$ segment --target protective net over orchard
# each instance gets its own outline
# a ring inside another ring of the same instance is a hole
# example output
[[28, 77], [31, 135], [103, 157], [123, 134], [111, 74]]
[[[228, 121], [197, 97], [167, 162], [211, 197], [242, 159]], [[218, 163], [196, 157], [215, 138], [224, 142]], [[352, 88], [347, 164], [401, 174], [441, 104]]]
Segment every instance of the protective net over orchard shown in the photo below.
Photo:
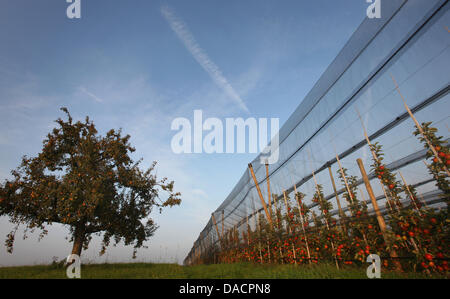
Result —
[[448, 202], [449, 198], [448, 175], [450, 156], [447, 141], [450, 134], [450, 97], [449, 93], [450, 71], [450, 6], [448, 1], [430, 0], [383, 0], [380, 19], [365, 19], [321, 77], [279, 131], [279, 161], [268, 166], [260, 163], [260, 156], [251, 162], [230, 194], [213, 213], [185, 260], [185, 264], [246, 261], [261, 263], [314, 263], [327, 259], [338, 266], [365, 260], [368, 253], [377, 253], [386, 258], [385, 263], [400, 268], [398, 261], [411, 260], [425, 271], [436, 270], [448, 271]]

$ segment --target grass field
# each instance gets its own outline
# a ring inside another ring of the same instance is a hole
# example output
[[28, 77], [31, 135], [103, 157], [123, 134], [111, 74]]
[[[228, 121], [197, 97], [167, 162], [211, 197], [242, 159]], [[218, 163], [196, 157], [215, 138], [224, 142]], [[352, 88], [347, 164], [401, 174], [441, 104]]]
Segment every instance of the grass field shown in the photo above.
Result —
[[[129, 263], [127, 264], [100, 264], [82, 265], [81, 272], [81, 277], [88, 279], [98, 278], [101, 279], [115, 279], [119, 278], [132, 279], [206, 279], [262, 279], [266, 278], [287, 279], [312, 279], [316, 278], [361, 279], [367, 278], [365, 268], [349, 267], [344, 269], [338, 270], [332, 265], [303, 266], [287, 265], [265, 265], [243, 264], [200, 265], [192, 266], [182, 266], [175, 264], [159, 264]], [[34, 266], [12, 267], [0, 268], [0, 279], [24, 278], [27, 279], [46, 279], [50, 278], [61, 279], [66, 278], [65, 268], [61, 266], [50, 265], [48, 266]], [[413, 273], [404, 273], [382, 272], [382, 278], [388, 279], [403, 278], [444, 278], [446, 277], [436, 275], [429, 277], [423, 274]]]

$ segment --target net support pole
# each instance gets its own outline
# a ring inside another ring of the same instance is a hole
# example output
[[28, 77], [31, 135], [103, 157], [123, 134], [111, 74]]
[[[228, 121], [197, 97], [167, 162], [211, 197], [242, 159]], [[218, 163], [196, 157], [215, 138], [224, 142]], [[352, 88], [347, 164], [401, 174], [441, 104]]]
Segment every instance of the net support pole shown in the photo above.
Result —
[[[360, 114], [357, 108], [355, 108], [356, 111], [361, 123], [366, 141], [368, 145], [374, 160], [381, 164], [381, 162], [379, 159], [379, 158], [373, 149], [372, 146], [371, 142], [368, 136], [367, 131], [365, 127], [364, 123]], [[399, 210], [398, 204], [396, 201], [394, 197], [393, 199], [392, 193], [388, 190], [389, 193], [391, 197], [389, 198], [384, 188], [385, 187], [382, 187], [383, 190], [385, 194], [387, 202], [388, 202], [392, 210], [392, 206], [390, 202], [390, 201], [392, 198], [393, 203], [397, 209], [398, 212]], [[382, 186], [385, 184], [383, 182], [380, 178], [379, 181]]]
[[216, 221], [214, 214], [213, 212], [212, 214], [212, 218], [214, 225], [216, 229], [216, 230], [219, 240], [220, 243], [223, 250], [222, 237], [221, 235], [220, 235], [218, 227]]
[[[287, 199], [286, 191], [284, 190], [283, 189], [284, 204], [285, 202], [286, 209], [287, 219], [289, 219], [289, 217], [290, 213], [288, 204]], [[286, 225], [287, 233], [289, 234], [291, 230], [290, 224], [289, 220], [286, 221]]]
[[[350, 189], [349, 186], [346, 176], [343, 169], [338, 155], [336, 153], [335, 155], [337, 160], [341, 175], [343, 179], [348, 193], [351, 201], [351, 204], [355, 203], [354, 202], [353, 198], [353, 194]], [[352, 212], [351, 209], [350, 211]]]
[[[371, 200], [373, 207], [375, 211], [377, 220], [385, 242], [389, 248], [390, 243], [387, 236], [386, 231], [386, 224], [382, 216], [377, 203], [374, 193], [369, 180], [362, 160], [358, 157], [357, 163], [361, 173], [367, 191]], [[397, 270], [401, 271], [401, 266], [398, 260], [395, 259], [399, 257], [394, 249], [390, 249], [390, 256], [394, 259], [394, 263], [396, 266]]]
[[311, 258], [308, 241], [306, 232], [305, 227], [304, 221], [302, 213], [302, 203], [299, 197], [297, 191], [296, 186], [294, 183], [294, 188], [295, 196], [298, 207], [301, 223], [302, 229], [304, 236], [307, 252], [309, 264], [312, 264]]
[[249, 163], [248, 165], [248, 169], [249, 168], [258, 193], [260, 199], [262, 204], [267, 218], [270, 224], [271, 228], [273, 228], [273, 225], [271, 216], [269, 212], [266, 204], [262, 194], [257, 180], [251, 163]]
[[405, 108], [410, 116], [414, 122], [417, 128], [423, 137], [439, 163], [442, 164], [443, 169], [447, 172], [447, 176], [450, 176], [450, 172], [446, 166], [442, 161], [437, 151], [428, 138], [424, 132], [423, 129], [408, 106], [405, 99], [402, 94], [396, 81], [392, 74], [391, 77], [394, 83], [395, 87], [401, 98], [403, 102]]
[[261, 247], [261, 230], [260, 217], [260, 213], [258, 210], [256, 218], [256, 225], [258, 229], [258, 245], [260, 257], [260, 261], [262, 265], [263, 263], [263, 259]]
[[[317, 194], [321, 201], [322, 200], [324, 199], [322, 198], [318, 183], [317, 182], [314, 171], [312, 171], [312, 173], [315, 185], [317, 190]], [[332, 247], [333, 253], [334, 256], [337, 269], [339, 270], [339, 264], [335, 254], [335, 248], [333, 240], [331, 238], [330, 242]], [[324, 219], [326, 224], [327, 230], [330, 231], [330, 227], [328, 221], [326, 217], [327, 217], [324, 209], [321, 208], [322, 212], [323, 216], [324, 214]]]
[[270, 184], [269, 171], [268, 164], [266, 161], [265, 165], [266, 173], [266, 177], [268, 193], [268, 207], [271, 214], [272, 212], [272, 197], [270, 188]]
[[422, 214], [416, 202], [416, 198], [413, 195], [409, 187], [409, 186], [406, 181], [401, 172], [399, 170], [399, 175], [400, 175], [405, 187], [407, 191], [411, 201], [413, 205], [419, 213], [420, 216], [422, 216]]
[[330, 177], [332, 184], [333, 189], [335, 194], [336, 200], [338, 207], [340, 219], [341, 224], [343, 227], [344, 231], [346, 231], [345, 224], [342, 223], [342, 219], [344, 218], [344, 214], [341, 207], [339, 196], [337, 192], [337, 191], [334, 179], [331, 168], [331, 166], [328, 167]]
[[248, 214], [246, 218], [247, 230], [247, 235], [248, 245], [250, 245], [250, 232], [249, 219]]

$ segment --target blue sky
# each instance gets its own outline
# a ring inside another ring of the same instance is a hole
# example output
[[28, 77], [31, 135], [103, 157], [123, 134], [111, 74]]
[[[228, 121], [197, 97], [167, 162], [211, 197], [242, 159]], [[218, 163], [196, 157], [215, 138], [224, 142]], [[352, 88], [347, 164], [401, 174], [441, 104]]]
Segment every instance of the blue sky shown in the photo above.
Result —
[[[144, 157], [143, 166], [149, 166], [152, 160], [159, 161], [158, 174], [175, 180], [175, 188], [182, 193], [182, 205], [154, 216], [160, 228], [148, 244], [149, 248], [138, 251], [138, 259], [157, 261], [183, 259], [214, 210], [225, 199], [255, 155], [251, 154], [212, 154], [174, 155], [170, 147], [170, 141], [175, 132], [170, 130], [171, 121], [177, 117], [193, 118], [193, 109], [203, 109], [205, 117], [278, 117], [282, 125], [334, 58], [364, 18], [368, 4], [363, 0], [268, 1], [264, 0], [252, 1], [248, 0], [130, 1], [82, 0], [82, 19], [67, 19], [65, 1], [43, 0], [7, 0], [0, 3], [0, 180], [7, 178], [11, 169], [15, 168], [23, 155], [33, 156], [39, 152], [44, 137], [55, 125], [53, 121], [62, 115], [58, 108], [66, 106], [77, 120], [89, 115], [102, 133], [111, 128], [122, 128], [123, 132], [132, 135], [131, 142], [136, 148], [135, 158]], [[27, 240], [17, 239], [14, 254], [8, 255], [0, 244], [0, 265], [26, 264], [50, 262], [53, 256], [64, 257], [71, 247], [64, 238], [68, 230], [55, 224], [45, 239], [38, 243], [36, 234], [31, 234]], [[215, 66], [214, 70], [205, 69], [205, 63], [195, 57], [181, 36], [174, 31], [165, 9], [182, 22], [201, 50]], [[111, 248], [107, 257], [98, 258], [98, 240], [94, 238], [91, 248], [84, 255], [90, 260], [129, 261], [133, 248], [121, 247]], [[0, 218], [0, 238], [4, 238], [13, 226], [4, 218]], [[217, 79], [218, 73], [235, 93], [235, 98]], [[236, 96], [248, 108], [248, 112], [239, 105]]]

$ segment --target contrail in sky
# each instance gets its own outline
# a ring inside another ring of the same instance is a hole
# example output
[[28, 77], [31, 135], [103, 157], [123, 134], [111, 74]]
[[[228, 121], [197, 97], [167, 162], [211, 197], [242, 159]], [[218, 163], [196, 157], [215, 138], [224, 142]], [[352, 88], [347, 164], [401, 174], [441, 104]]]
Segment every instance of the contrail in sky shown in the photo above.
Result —
[[86, 89], [85, 87], [81, 86], [79, 89], [80, 91], [84, 93], [90, 97], [95, 101], [100, 103], [103, 102], [103, 99], [100, 98]]
[[218, 86], [224, 90], [226, 94], [238, 104], [240, 108], [249, 113], [249, 111], [244, 102], [224, 76], [218, 66], [210, 59], [205, 51], [199, 45], [185, 23], [177, 16], [171, 8], [166, 5], [161, 7], [161, 13], [167, 21], [172, 29], [183, 43], [186, 48], [196, 60], [209, 75]]

